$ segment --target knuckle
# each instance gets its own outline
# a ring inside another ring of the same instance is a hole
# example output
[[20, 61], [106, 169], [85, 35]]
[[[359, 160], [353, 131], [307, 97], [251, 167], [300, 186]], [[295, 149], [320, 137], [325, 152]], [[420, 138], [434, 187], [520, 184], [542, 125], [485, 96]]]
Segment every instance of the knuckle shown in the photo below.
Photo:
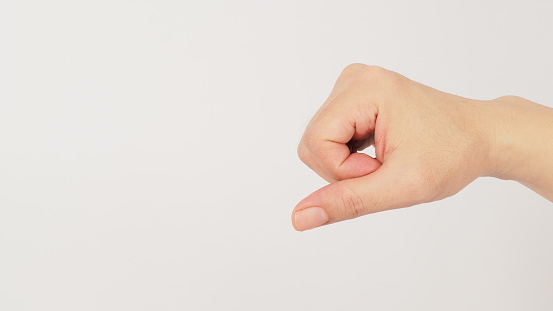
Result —
[[387, 87], [396, 87], [400, 85], [402, 76], [394, 72], [378, 66], [369, 66], [363, 70], [359, 77], [364, 83], [369, 83], [374, 84], [383, 85]]
[[509, 103], [510, 102], [527, 102], [529, 101], [521, 97], [513, 95], [504, 95], [506, 96], [502, 96], [495, 99], [496, 101]]
[[297, 154], [300, 160], [304, 163], [308, 162], [307, 161], [307, 151], [305, 146], [301, 141], [297, 148]]
[[359, 72], [359, 71], [364, 69], [368, 67], [367, 65], [359, 63], [353, 63], [351, 64], [346, 66], [342, 71], [342, 73], [346, 74], [351, 73]]
[[342, 188], [340, 194], [340, 198], [342, 206], [342, 213], [344, 218], [351, 219], [356, 218], [365, 214], [365, 207], [364, 202], [361, 196], [360, 196], [353, 190], [349, 187], [342, 183]]
[[305, 134], [307, 135], [302, 139], [303, 152], [306, 153], [310, 151], [313, 152], [315, 151], [318, 145], [317, 141], [319, 140], [317, 139], [316, 139], [310, 135], [309, 135]]
[[369, 72], [374, 75], [378, 76], [385, 75], [392, 72], [382, 67], [378, 66], [368, 66], [366, 69], [367, 72]]
[[381, 67], [377, 66], [368, 66], [362, 70], [360, 77], [362, 78], [369, 79], [379, 79], [384, 77], [388, 75], [389, 71]]

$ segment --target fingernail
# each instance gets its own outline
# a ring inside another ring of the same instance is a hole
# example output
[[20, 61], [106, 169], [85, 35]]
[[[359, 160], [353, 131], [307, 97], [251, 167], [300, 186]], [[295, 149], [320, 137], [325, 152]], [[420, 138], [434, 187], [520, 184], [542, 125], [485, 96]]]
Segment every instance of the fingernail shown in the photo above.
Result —
[[295, 226], [297, 230], [302, 231], [315, 228], [324, 224], [328, 222], [329, 218], [323, 209], [319, 207], [311, 207], [299, 211], [294, 214], [294, 220]]

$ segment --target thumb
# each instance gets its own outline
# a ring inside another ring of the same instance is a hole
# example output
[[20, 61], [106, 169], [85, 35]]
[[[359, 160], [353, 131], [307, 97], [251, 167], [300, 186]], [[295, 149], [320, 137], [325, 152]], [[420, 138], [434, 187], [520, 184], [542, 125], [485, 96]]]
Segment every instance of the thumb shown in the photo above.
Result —
[[371, 213], [392, 209], [410, 206], [414, 200], [412, 188], [406, 180], [402, 180], [401, 175], [384, 165], [372, 173], [365, 176], [338, 181], [328, 185], [316, 191], [298, 203], [292, 214], [292, 222], [295, 229], [299, 231], [303, 231], [324, 225], [354, 218]]

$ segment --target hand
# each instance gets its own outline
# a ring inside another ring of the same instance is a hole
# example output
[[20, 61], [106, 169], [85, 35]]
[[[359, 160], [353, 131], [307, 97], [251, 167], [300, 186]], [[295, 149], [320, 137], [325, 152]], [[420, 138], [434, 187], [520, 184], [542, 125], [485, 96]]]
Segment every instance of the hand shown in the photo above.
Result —
[[[292, 220], [294, 227], [301, 231], [371, 213], [410, 206], [442, 199], [455, 194], [479, 176], [492, 174], [490, 157], [492, 144], [488, 141], [493, 129], [486, 126], [486, 115], [483, 102], [468, 99], [442, 92], [412, 81], [396, 73], [377, 67], [355, 64], [344, 69], [327, 100], [314, 116], [307, 127], [298, 147], [299, 158], [330, 184], [316, 191], [300, 202], [294, 210]], [[376, 159], [357, 151], [374, 144]]]

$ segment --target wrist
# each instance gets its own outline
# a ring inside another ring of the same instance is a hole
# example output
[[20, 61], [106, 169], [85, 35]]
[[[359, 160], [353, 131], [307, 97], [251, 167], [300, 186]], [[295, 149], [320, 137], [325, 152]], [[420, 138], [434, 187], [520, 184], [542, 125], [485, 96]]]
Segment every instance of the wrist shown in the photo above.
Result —
[[517, 172], [513, 164], [521, 162], [517, 157], [522, 157], [521, 153], [524, 148], [517, 136], [520, 132], [519, 127], [519, 121], [514, 103], [519, 103], [521, 99], [513, 96], [506, 96], [482, 102], [483, 111], [481, 120], [486, 139], [484, 144], [488, 147], [488, 151], [486, 165], [486, 170], [483, 176], [488, 176], [506, 180], [518, 180]]
[[471, 165], [476, 171], [476, 177], [497, 177], [500, 173], [502, 167], [498, 163], [498, 159], [502, 153], [499, 151], [501, 143], [498, 142], [497, 136], [500, 131], [495, 121], [496, 109], [495, 104], [493, 100], [489, 101], [481, 100], [471, 100], [469, 99], [465, 105], [468, 109], [469, 121], [467, 128], [472, 130], [469, 135], [473, 138], [473, 143], [470, 152]]
[[483, 122], [485, 122], [486, 142], [489, 146], [487, 168], [484, 176], [489, 176], [507, 180], [514, 180], [527, 185], [535, 184], [546, 166], [551, 154], [551, 141], [548, 137], [553, 115], [553, 109], [540, 105], [516, 96], [504, 96], [499, 98], [483, 102]]

